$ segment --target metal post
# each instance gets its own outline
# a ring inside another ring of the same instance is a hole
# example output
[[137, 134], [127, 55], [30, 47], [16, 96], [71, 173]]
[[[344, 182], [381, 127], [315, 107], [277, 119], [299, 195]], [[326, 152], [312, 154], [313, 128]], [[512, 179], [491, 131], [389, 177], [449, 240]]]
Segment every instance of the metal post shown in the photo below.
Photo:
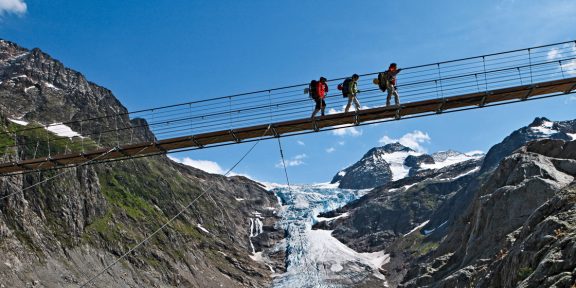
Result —
[[562, 61], [562, 60], [557, 61], [559, 62], [559, 65], [561, 70], [562, 78], [565, 79], [565, 75], [563, 70]]
[[37, 140], [37, 144], [34, 151], [33, 155], [33, 159], [35, 159], [37, 154], [37, 151], [39, 147], [39, 140]]
[[232, 129], [232, 110], [231, 112], [232, 106], [232, 101], [231, 97], [228, 97], [229, 101], [229, 128]]
[[117, 145], [118, 147], [120, 146], [119, 142], [119, 138], [118, 123], [118, 115], [115, 115], [114, 120], [115, 118], [115, 128]]
[[83, 154], [85, 150], [84, 148], [84, 144], [83, 127], [83, 121], [80, 121], [80, 126], [81, 130], [80, 128], [81, 145], [82, 152]]
[[488, 90], [487, 80], [487, 76], [486, 65], [485, 56], [482, 56], [483, 64], [483, 69], [485, 84], [485, 92], [489, 91]]
[[272, 106], [271, 96], [271, 92], [272, 91], [268, 90], [269, 109], [269, 113], [270, 123], [273, 123], [273, 119]]
[[189, 110], [190, 126], [190, 133], [188, 134], [193, 134], [193, 127], [192, 110], [192, 105], [193, 104], [189, 103]]
[[523, 81], [520, 70], [520, 67], [517, 67], [517, 69], [520, 81], [520, 84], [523, 85]]
[[477, 87], [477, 92], [480, 92], [480, 90], [478, 78], [477, 74], [475, 74], [475, 76]]
[[531, 48], [528, 48], [529, 60], [530, 77], [530, 84], [531, 84], [535, 83], [533, 81], [532, 69], [531, 52]]
[[17, 162], [19, 159], [18, 154], [19, 156], [18, 152], [18, 148], [17, 135], [18, 134], [14, 133], [15, 146], [16, 154], [16, 158]]
[[50, 140], [49, 134], [47, 137], [48, 154], [48, 158], [52, 157], [51, 156]]
[[437, 64], [439, 79], [441, 92], [441, 96], [444, 97], [443, 91], [442, 78], [440, 69], [440, 65], [439, 63]]

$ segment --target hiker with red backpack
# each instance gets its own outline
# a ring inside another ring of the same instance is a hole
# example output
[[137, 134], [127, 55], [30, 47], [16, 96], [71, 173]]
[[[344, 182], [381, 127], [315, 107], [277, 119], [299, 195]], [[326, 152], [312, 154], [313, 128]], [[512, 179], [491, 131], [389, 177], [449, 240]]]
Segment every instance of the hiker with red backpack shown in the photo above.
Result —
[[360, 104], [357, 98], [357, 93], [358, 95], [359, 91], [357, 87], [357, 82], [359, 78], [359, 75], [355, 74], [353, 74], [351, 78], [346, 78], [344, 82], [342, 84], [342, 89], [343, 97], [347, 97], [348, 98], [348, 102], [345, 111], [347, 113], [352, 103], [354, 103], [355, 107], [355, 111], [358, 112], [360, 108]]
[[390, 102], [393, 94], [394, 95], [395, 105], [398, 106], [400, 105], [399, 96], [396, 85], [396, 75], [403, 69], [397, 69], [397, 63], [391, 63], [388, 69], [384, 72], [378, 73], [378, 78], [377, 83], [382, 92], [387, 92], [386, 107], [390, 106]]
[[327, 94], [328, 90], [327, 79], [321, 76], [319, 81], [312, 80], [308, 88], [308, 92], [310, 97], [315, 101], [315, 108], [312, 114], [311, 118], [314, 118], [316, 116], [317, 112], [321, 111], [321, 116], [325, 116], [325, 110], [326, 104], [324, 100]]

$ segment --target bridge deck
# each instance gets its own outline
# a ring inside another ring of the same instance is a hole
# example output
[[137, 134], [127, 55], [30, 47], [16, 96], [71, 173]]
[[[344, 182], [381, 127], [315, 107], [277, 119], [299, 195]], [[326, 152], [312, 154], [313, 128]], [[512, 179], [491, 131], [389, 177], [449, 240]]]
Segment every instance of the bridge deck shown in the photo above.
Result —
[[565, 79], [538, 83], [444, 98], [439, 98], [402, 104], [400, 107], [380, 107], [362, 110], [357, 113], [352, 112], [333, 114], [322, 117], [315, 120], [308, 118], [254, 126], [231, 130], [224, 130], [181, 137], [166, 139], [151, 143], [142, 143], [118, 146], [116, 150], [110, 152], [112, 148], [102, 148], [84, 153], [73, 153], [56, 155], [50, 158], [41, 158], [25, 160], [19, 162], [0, 164], [0, 174], [16, 173], [31, 170], [56, 168], [81, 164], [91, 160], [95, 162], [114, 159], [162, 153], [173, 150], [196, 147], [200, 148], [218, 144], [238, 142], [251, 139], [288, 135], [305, 131], [318, 131], [325, 128], [343, 125], [357, 124], [378, 120], [400, 118], [406, 116], [430, 113], [435, 113], [468, 107], [488, 105], [494, 103], [526, 99], [537, 96], [562, 93], [569, 93], [576, 89], [576, 77]]

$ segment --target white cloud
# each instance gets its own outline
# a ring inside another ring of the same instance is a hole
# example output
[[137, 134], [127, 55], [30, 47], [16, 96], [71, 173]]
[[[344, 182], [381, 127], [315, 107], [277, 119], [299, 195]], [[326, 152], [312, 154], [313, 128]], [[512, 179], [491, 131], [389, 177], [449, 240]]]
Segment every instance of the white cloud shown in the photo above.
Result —
[[338, 129], [332, 130], [332, 134], [334, 135], [343, 137], [344, 136], [354, 136], [352, 137], [360, 136], [363, 134], [362, 130], [357, 128], [353, 126], [344, 125], [334, 126], [336, 127], [343, 127]]
[[216, 174], [222, 174], [222, 175], [226, 173], [227, 172], [223, 170], [218, 163], [212, 161], [206, 160], [198, 160], [192, 159], [188, 157], [185, 157], [181, 159], [171, 156], [168, 156], [170, 159], [176, 162], [189, 166], [202, 170], [209, 173]]
[[549, 61], [559, 58], [563, 57], [562, 56], [562, 54], [560, 53], [558, 48], [552, 48], [547, 54], [547, 60]]
[[[302, 160], [308, 157], [307, 156], [306, 154], [299, 154], [290, 159], [286, 159], [285, 163], [287, 167], [299, 166], [306, 163]], [[281, 159], [279, 162], [274, 166], [277, 168], [282, 168], [284, 167]]]
[[393, 139], [386, 135], [382, 137], [379, 141], [380, 144], [383, 145], [391, 143], [395, 143], [397, 142], [418, 152], [425, 153], [428, 151], [420, 144], [429, 143], [431, 139], [428, 134], [418, 130], [413, 131], [404, 135], [399, 139]]
[[302, 141], [298, 140], [297, 143], [297, 144], [301, 146], [305, 146], [305, 143]]
[[346, 142], [344, 141], [338, 141], [338, 145], [343, 146], [344, 146]]
[[25, 0], [0, 0], [0, 15], [3, 15], [7, 13], [12, 13], [20, 15], [26, 13], [27, 9], [27, 4], [23, 1]]
[[334, 147], [330, 147], [326, 149], [327, 154], [328, 153], [331, 153], [335, 151], [336, 149]]
[[576, 75], [576, 60], [573, 60], [565, 64], [562, 64], [562, 67], [563, 71], [567, 73], [572, 75]]

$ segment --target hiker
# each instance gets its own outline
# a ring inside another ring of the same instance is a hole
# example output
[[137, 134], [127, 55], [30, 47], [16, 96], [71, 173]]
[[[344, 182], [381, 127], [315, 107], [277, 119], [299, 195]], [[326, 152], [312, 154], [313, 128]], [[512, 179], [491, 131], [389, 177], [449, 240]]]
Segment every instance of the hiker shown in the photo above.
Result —
[[396, 86], [396, 75], [403, 69], [397, 69], [397, 63], [391, 63], [387, 71], [379, 73], [378, 78], [379, 86], [382, 91], [387, 91], [386, 107], [390, 106], [391, 97], [394, 95], [395, 105], [398, 106], [400, 105], [399, 96]]
[[325, 110], [326, 104], [324, 100], [328, 90], [327, 84], [326, 83], [327, 79], [321, 76], [319, 81], [313, 80], [310, 85], [309, 89], [311, 97], [315, 102], [315, 108], [312, 114], [311, 118], [314, 118], [318, 111], [321, 111], [321, 116], [325, 116]]
[[343, 94], [348, 97], [348, 102], [346, 107], [345, 110], [346, 114], [348, 112], [352, 102], [354, 103], [356, 113], [360, 108], [360, 104], [358, 100], [357, 99], [357, 93], [359, 93], [359, 91], [357, 87], [357, 82], [359, 78], [359, 75], [355, 74], [350, 78], [348, 78], [344, 81], [343, 88]]

